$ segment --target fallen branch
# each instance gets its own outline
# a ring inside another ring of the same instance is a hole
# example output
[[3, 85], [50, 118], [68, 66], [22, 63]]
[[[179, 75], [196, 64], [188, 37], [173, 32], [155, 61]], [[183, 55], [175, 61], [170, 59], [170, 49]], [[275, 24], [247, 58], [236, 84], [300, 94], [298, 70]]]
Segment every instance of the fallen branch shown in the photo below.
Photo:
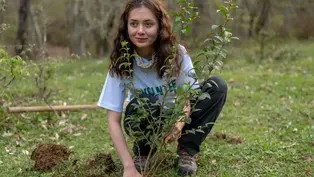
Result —
[[8, 107], [8, 109], [7, 109], [9, 113], [14, 113], [31, 112], [41, 112], [58, 111], [69, 111], [86, 110], [90, 110], [99, 109], [100, 107], [96, 105], [69, 105], [67, 106], [42, 106], [24, 107]]
[[[32, 112], [44, 112], [61, 111], [70, 111], [87, 110], [91, 110], [98, 109], [102, 108], [96, 105], [77, 105], [59, 106], [52, 106], [48, 105], [50, 106], [40, 106], [22, 107], [8, 107], [7, 110], [9, 113], [13, 113]], [[126, 100], [124, 101], [123, 112], [124, 112], [128, 102]]]

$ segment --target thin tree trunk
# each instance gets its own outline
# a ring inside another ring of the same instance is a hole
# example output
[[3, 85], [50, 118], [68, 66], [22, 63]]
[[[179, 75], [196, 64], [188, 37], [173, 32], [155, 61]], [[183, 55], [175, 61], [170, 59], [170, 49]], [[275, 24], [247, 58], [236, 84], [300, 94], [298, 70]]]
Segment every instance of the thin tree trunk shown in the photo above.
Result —
[[270, 0], [264, 0], [263, 3], [263, 4], [260, 16], [259, 17], [255, 27], [255, 34], [259, 34], [259, 33], [261, 30], [265, 25], [268, 19], [270, 10], [271, 8], [271, 4]]
[[72, 28], [71, 31], [71, 39], [70, 50], [71, 54], [75, 54], [80, 56], [84, 54], [86, 54], [85, 49], [85, 45], [84, 34], [82, 34], [82, 32], [84, 29], [84, 19], [82, 18], [82, 14], [81, 9], [82, 11], [83, 1], [81, 0], [72, 0], [71, 17]]
[[34, 52], [35, 58], [44, 59], [47, 55], [45, 44], [46, 44], [46, 26], [44, 17], [43, 12], [37, 11], [33, 9], [35, 8], [30, 7], [29, 10], [31, 18], [32, 26], [33, 26], [33, 30], [32, 30], [35, 34], [36, 48]]
[[38, 17], [33, 8], [31, 6], [30, 9], [29, 9], [32, 21], [33, 28], [36, 36], [36, 42], [40, 49], [42, 46], [42, 36], [39, 24], [38, 23]]
[[251, 7], [248, 1], [249, 0], [244, 0], [244, 4], [247, 8], [249, 12], [250, 19], [249, 22], [248, 37], [252, 37], [254, 35], [253, 32], [254, 23], [257, 13], [255, 9], [252, 8], [254, 7]]
[[0, 25], [2, 25], [3, 21], [4, 13], [6, 6], [6, 1], [4, 0], [0, 0]]
[[30, 0], [20, 0], [19, 16], [18, 27], [17, 35], [16, 40], [16, 47], [15, 49], [16, 55], [20, 55], [21, 57], [23, 50], [24, 52], [24, 48], [27, 41], [27, 33], [28, 23], [27, 23], [29, 8], [30, 4]]
[[282, 36], [286, 37], [290, 34], [289, 33], [291, 27], [289, 17], [290, 6], [287, 5], [284, 10], [284, 25], [283, 34]]

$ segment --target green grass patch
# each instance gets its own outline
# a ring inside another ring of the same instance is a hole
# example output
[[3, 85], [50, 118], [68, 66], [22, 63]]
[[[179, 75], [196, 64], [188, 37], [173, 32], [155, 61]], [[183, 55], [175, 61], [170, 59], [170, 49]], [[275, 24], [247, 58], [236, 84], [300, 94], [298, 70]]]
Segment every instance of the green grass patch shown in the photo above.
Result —
[[[283, 60], [277, 61], [270, 58], [260, 61], [258, 65], [249, 58], [255, 54], [249, 50], [253, 48], [230, 48], [231, 57], [226, 61], [223, 70], [213, 73], [227, 80], [229, 88], [226, 104], [218, 120], [211, 133], [202, 145], [202, 150], [198, 159], [199, 169], [197, 176], [297, 176], [314, 176], [314, 170], [314, 140], [314, 49], [314, 43], [290, 41], [283, 46], [299, 51], [300, 55], [292, 60]], [[30, 158], [32, 152], [38, 143], [51, 142], [64, 145], [72, 149], [71, 161], [78, 160], [77, 164], [83, 166], [87, 160], [99, 153], [112, 153], [119, 170], [110, 176], [122, 176], [122, 169], [109, 137], [107, 127], [107, 119], [105, 110], [51, 113], [2, 114], [7, 120], [1, 128], [0, 149], [0, 176], [53, 176], [51, 175], [63, 176], [76, 170], [71, 164], [60, 165], [51, 172], [45, 173], [31, 171], [34, 163]], [[53, 93], [49, 100], [52, 105], [89, 104], [96, 104], [106, 76], [107, 60], [63, 60], [57, 69], [55, 80], [51, 86]], [[43, 102], [26, 102], [32, 99], [32, 95], [36, 95], [36, 90], [31, 79], [21, 80], [12, 87], [16, 97], [12, 102], [13, 106], [19, 103], [30, 104], [43, 104]], [[175, 168], [170, 167], [157, 173], [161, 176], [176, 176]], [[241, 143], [231, 143], [228, 139], [239, 139]], [[224, 134], [227, 138], [215, 137], [215, 133]]]

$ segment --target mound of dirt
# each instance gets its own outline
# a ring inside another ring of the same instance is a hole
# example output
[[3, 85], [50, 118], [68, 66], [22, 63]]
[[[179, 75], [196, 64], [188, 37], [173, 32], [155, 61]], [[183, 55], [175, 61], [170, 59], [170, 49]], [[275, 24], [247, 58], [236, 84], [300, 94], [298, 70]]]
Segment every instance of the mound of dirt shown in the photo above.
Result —
[[224, 140], [231, 144], [241, 144], [245, 142], [240, 138], [230, 136], [224, 133], [221, 133], [217, 132], [212, 135], [218, 139], [223, 140]]
[[31, 155], [31, 159], [35, 161], [34, 170], [48, 172], [46, 171], [51, 171], [53, 167], [54, 167], [60, 162], [69, 160], [69, 156], [71, 153], [71, 151], [67, 149], [64, 145], [59, 145], [51, 143], [43, 143], [38, 145]]
[[85, 168], [88, 173], [88, 176], [90, 177], [107, 176], [104, 174], [108, 174], [113, 172], [116, 170], [116, 166], [114, 162], [110, 153], [98, 153], [92, 158], [86, 161]]

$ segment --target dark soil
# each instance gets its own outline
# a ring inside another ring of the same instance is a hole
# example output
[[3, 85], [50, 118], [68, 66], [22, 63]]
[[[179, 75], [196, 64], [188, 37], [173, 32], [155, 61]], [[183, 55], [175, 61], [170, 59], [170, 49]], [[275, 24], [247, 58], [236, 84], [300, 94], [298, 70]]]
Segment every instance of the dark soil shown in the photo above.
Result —
[[233, 137], [224, 133], [221, 133], [217, 132], [212, 135], [218, 139], [227, 141], [228, 143], [235, 144], [243, 144], [244, 142], [241, 138], [235, 137]]
[[45, 171], [43, 172], [51, 171], [53, 167], [54, 167], [61, 162], [66, 161], [68, 161], [71, 151], [67, 149], [64, 145], [59, 145], [51, 143], [42, 143], [44, 144], [39, 144], [36, 149], [32, 152], [31, 157], [31, 159], [35, 161], [34, 169], [38, 171]]
[[100, 154], [96, 154], [96, 156], [88, 160], [87, 161], [85, 165], [85, 169], [88, 175], [88, 177], [99, 177], [106, 176], [106, 174], [109, 174], [113, 172], [117, 169], [115, 164], [110, 153], [98, 153]]

